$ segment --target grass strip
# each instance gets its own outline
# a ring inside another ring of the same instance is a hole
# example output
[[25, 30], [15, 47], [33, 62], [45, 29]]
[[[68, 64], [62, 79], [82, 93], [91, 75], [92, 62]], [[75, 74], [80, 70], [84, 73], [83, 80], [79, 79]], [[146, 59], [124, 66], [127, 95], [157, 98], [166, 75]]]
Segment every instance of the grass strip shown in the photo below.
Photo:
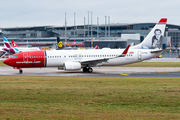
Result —
[[180, 119], [180, 87], [180, 78], [135, 78], [113, 77], [54, 77], [40, 77], [18, 76], [0, 76], [0, 119], [59, 119], [164, 119]]

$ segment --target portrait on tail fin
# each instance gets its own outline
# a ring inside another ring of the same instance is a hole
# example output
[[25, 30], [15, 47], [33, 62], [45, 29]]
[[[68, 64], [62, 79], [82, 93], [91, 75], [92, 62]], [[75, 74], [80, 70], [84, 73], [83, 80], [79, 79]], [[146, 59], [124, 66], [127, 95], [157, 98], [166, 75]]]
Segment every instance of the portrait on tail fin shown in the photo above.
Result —
[[141, 43], [135, 46], [132, 46], [131, 49], [155, 49], [159, 48], [157, 49], [162, 49], [162, 46], [164, 41], [163, 39], [165, 31], [166, 24], [167, 20], [167, 18], [162, 18], [153, 28]]
[[153, 35], [152, 40], [151, 49], [159, 48], [160, 50], [162, 47], [162, 33], [160, 29], [156, 29], [154, 32], [154, 37]]

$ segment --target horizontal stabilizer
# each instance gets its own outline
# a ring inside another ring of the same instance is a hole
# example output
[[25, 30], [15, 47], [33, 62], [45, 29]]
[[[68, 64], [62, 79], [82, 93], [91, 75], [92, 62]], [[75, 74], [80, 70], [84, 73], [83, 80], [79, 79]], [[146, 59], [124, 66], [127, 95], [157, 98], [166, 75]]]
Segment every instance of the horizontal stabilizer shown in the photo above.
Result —
[[150, 52], [152, 53], [157, 53], [167, 51], [171, 49], [162, 49], [160, 50], [154, 50]]

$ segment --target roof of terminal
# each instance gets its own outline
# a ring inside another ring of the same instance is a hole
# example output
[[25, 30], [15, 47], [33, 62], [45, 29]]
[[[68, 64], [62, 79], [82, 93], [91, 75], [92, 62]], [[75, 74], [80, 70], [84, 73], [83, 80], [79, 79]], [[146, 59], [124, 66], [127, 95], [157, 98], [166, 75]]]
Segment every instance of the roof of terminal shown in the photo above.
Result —
[[[29, 27], [16, 27], [4, 28], [0, 28], [0, 32], [1, 30], [4, 31], [32, 31], [30, 30], [35, 31], [45, 31], [49, 29], [60, 29], [64, 30], [65, 26], [31, 26]], [[110, 27], [123, 27], [132, 26], [145, 25], [151, 27], [149, 28], [155, 27], [153, 26], [157, 23], [113, 23], [115, 24], [110, 24]], [[171, 29], [175, 28], [180, 30], [180, 26], [179, 25], [167, 24], [168, 28], [173, 28]], [[75, 27], [73, 26], [67, 26], [67, 30], [73, 29]], [[84, 27], [84, 25], [78, 25], [76, 26], [80, 28], [77, 29], [83, 29]], [[105, 24], [100, 24], [99, 26], [100, 28], [104, 28], [105, 26]], [[97, 27], [97, 25], [93, 24], [94, 27]], [[86, 26], [88, 26], [87, 23]], [[108, 23], [107, 26], [108, 28]], [[91, 26], [90, 24], [89, 26]]]

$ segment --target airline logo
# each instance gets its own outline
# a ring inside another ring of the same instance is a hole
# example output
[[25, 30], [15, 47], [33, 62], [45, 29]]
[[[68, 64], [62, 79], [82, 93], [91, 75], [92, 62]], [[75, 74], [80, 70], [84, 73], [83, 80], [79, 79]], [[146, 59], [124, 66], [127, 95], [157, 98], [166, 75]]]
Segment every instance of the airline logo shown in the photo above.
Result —
[[11, 42], [14, 48], [15, 47], [19, 47], [12, 39]]
[[3, 39], [5, 42], [9, 42], [8, 41], [4, 36]]
[[10, 44], [8, 43], [4, 43], [7, 48], [11, 48]]
[[58, 46], [59, 48], [63, 47], [63, 45], [62, 41], [59, 41]]
[[132, 51], [130, 51], [129, 54], [134, 54], [134, 52]]
[[17, 48], [13, 48], [17, 51], [19, 51], [19, 49]]
[[17, 44], [13, 43], [13, 47], [16, 47], [16, 45]]

